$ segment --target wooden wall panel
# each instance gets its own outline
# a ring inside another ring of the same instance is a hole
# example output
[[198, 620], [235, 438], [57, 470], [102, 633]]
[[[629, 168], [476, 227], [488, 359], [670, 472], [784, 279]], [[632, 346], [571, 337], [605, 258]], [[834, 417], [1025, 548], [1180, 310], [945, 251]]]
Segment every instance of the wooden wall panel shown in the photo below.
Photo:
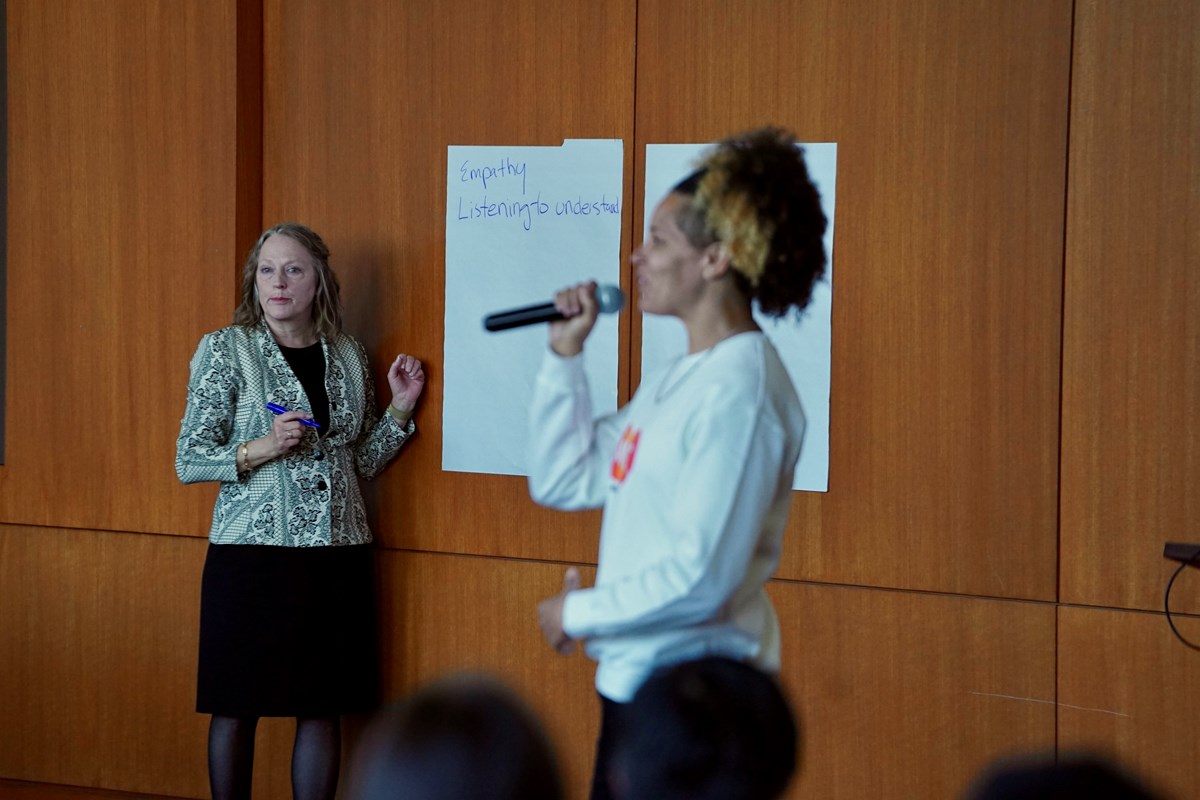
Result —
[[231, 316], [231, 271], [235, 263], [235, 50], [236, 0], [139, 0], [117, 4], [71, 0], [10, 0], [8, 5], [9, 163], [7, 462], [0, 470], [0, 517], [3, 521], [55, 526], [185, 533], [206, 532], [213, 493], [182, 488], [173, 473], [174, 443], [183, 412], [188, 361], [202, 332], [226, 323]]
[[[393, 698], [448, 670], [487, 669], [512, 682], [547, 720], [577, 797], [589, 771], [597, 716], [590, 661], [553, 655], [538, 636], [533, 606], [559, 585], [564, 564], [594, 560], [597, 514], [563, 515], [533, 507], [521, 479], [440, 472], [445, 150], [448, 144], [557, 144], [565, 137], [614, 137], [626, 141], [624, 259], [642, 214], [642, 150], [649, 142], [702, 141], [768, 121], [790, 126], [806, 139], [840, 143], [831, 492], [796, 496], [783, 576], [770, 588], [785, 628], [785, 681], [807, 730], [804, 768], [791, 796], [952, 796], [994, 755], [1057, 745], [1105, 748], [1184, 796], [1200, 783], [1191, 765], [1195, 654], [1171, 638], [1160, 615], [1073, 608], [1052, 605], [968, 596], [1056, 599], [1056, 528], [1061, 523], [1063, 600], [1154, 609], [1171, 566], [1159, 557], [1165, 539], [1193, 539], [1195, 458], [1197, 259], [1197, 9], [1185, 0], [957, 2], [626, 0], [588, 5], [474, 0], [437, 5], [285, 0], [9, 0], [8, 458], [0, 473], [0, 793], [40, 800], [104, 795], [206, 797], [205, 718], [192, 712], [199, 575], [214, 487], [179, 487], [171, 469], [189, 357], [200, 335], [230, 319], [241, 257], [262, 224], [297, 217], [327, 235], [344, 286], [350, 325], [377, 360], [404, 349], [426, 360], [431, 378], [415, 443], [369, 493], [379, 533], [386, 687]], [[255, 797], [288, 798], [291, 722], [271, 719], [260, 726]], [[636, 384], [639, 325], [634, 314], [622, 318], [623, 394]], [[964, 593], [958, 597], [803, 583], [800, 579]], [[1190, 570], [1177, 589], [1180, 606], [1196, 611], [1200, 592]], [[1062, 367], [1062, 509], [1059, 517], [1059, 371]], [[348, 750], [364, 720], [348, 721]]]
[[[390, 552], [380, 554], [383, 595], [381, 602], [386, 696], [392, 700], [437, 677], [454, 672], [485, 672], [498, 676], [520, 693], [542, 718], [559, 750], [560, 760], [572, 797], [586, 798], [599, 719], [599, 705], [593, 685], [594, 667], [581, 652], [569, 657], [559, 656], [544, 643], [536, 622], [536, 603], [561, 589], [564, 568], [557, 564], [455, 555]], [[592, 583], [594, 570], [581, 570], [584, 585]]]
[[2, 525], [0, 529], [0, 726], [0, 778], [195, 798], [206, 796], [206, 718], [194, 712], [200, 575], [206, 543], [195, 538], [96, 532]]
[[1071, 3], [1040, 0], [970, 5], [955, 0], [759, 3], [675, 1], [643, 5], [638, 14], [637, 157], [646, 143], [707, 140], [764, 123], [784, 124], [808, 141], [837, 141], [839, 150], [834, 304], [830, 492], [797, 494], [783, 575], [829, 581], [1044, 599], [1055, 597], [1057, 415], [1062, 229]]
[[[441, 472], [441, 368], [443, 349], [446, 147], [452, 144], [559, 145], [564, 138], [618, 138], [626, 141], [626, 162], [632, 163], [634, 1], [580, 4], [541, 0], [501, 3], [398, 4], [384, 1], [288, 3], [268, 0], [265, 17], [266, 106], [264, 220], [295, 218], [308, 222], [328, 240], [343, 288], [349, 330], [366, 343], [381, 382], [386, 359], [403, 350], [424, 360], [430, 380], [416, 420], [421, 431], [395, 467], [376, 480], [377, 532], [382, 543], [395, 547], [586, 560], [595, 558], [596, 515], [560, 516], [532, 505], [523, 478]], [[624, 195], [631, 194], [628, 168]]]
[[[1058, 697], [1059, 701], [1058, 744], [1060, 751], [1085, 750], [1107, 754], [1174, 798], [1195, 797], [1200, 781], [1200, 768], [1195, 757], [1200, 745], [1200, 731], [1196, 724], [1196, 709], [1200, 707], [1200, 654], [1175, 638], [1162, 614], [1073, 607], [1059, 609], [1058, 658]], [[1200, 620], [1186, 618], [1175, 621], [1181, 632], [1193, 642], [1200, 642]]]
[[1051, 749], [1054, 742], [1054, 609], [1052, 605], [779, 582], [769, 587], [783, 626], [783, 680], [799, 712], [804, 732], [803, 769], [790, 794], [795, 797], [850, 798], [957, 798], [974, 775], [991, 760], [1008, 752]]
[[150, 795], [116, 792], [105, 789], [89, 789], [77, 787], [61, 786], [18, 781], [11, 781], [0, 779], [0, 796], [8, 800], [161, 800], [161, 798]]
[[[207, 542], [196, 538], [0, 525], [0, 730], [8, 732], [0, 739], [0, 796], [43, 798], [135, 795], [202, 799], [209, 796], [206, 757], [208, 717], [194, 712], [200, 578]], [[265, 800], [286, 800], [291, 797], [290, 762], [294, 723], [284, 719], [263, 719], [258, 728], [254, 793]], [[346, 730], [352, 733], [358, 720], [350, 719]]]
[[[982, 765], [1009, 750], [1051, 748], [1054, 742], [1054, 607], [1048, 605], [776, 582], [769, 587], [784, 627], [784, 683], [802, 719], [805, 740], [802, 775], [790, 792], [795, 797], [953, 797]], [[543, 643], [535, 623], [535, 603], [561, 586], [561, 565], [442, 554], [385, 552], [381, 557], [384, 597], [382, 602], [387, 694], [393, 699], [437, 676], [462, 670], [496, 673], [521, 693], [542, 716], [559, 747], [573, 797], [585, 797], [599, 715], [593, 687], [594, 665], [579, 654], [563, 660]], [[584, 570], [583, 584], [592, 582], [592, 570]]]
[[[1068, 602], [1159, 609], [1167, 568], [1161, 556], [1165, 541], [1200, 542], [1200, 416], [1200, 137], [1200, 6], [1189, 0], [1155, 0], [1137, 4], [1088, 1], [1077, 4], [1073, 82], [1064, 322], [1062, 436], [1062, 598]], [[1200, 611], [1200, 592], [1184, 590], [1178, 606]]]

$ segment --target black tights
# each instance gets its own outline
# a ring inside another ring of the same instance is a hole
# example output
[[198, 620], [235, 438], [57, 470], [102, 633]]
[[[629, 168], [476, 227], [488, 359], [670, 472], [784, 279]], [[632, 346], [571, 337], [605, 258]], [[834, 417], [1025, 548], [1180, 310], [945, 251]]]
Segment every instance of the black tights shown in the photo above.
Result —
[[[340, 717], [297, 718], [292, 758], [293, 800], [333, 800], [336, 791], [341, 752]], [[210, 784], [213, 800], [250, 800], [251, 794], [255, 736], [258, 717], [240, 718], [213, 715], [210, 725], [208, 751]]]

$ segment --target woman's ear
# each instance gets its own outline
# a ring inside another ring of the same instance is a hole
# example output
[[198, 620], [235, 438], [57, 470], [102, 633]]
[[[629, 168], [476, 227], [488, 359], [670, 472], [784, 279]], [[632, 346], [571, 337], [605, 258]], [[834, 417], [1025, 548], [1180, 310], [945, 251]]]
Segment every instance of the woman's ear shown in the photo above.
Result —
[[703, 268], [702, 273], [705, 279], [714, 281], [719, 280], [729, 273], [732, 263], [729, 253], [724, 244], [718, 241], [710, 244], [706, 247], [703, 256]]

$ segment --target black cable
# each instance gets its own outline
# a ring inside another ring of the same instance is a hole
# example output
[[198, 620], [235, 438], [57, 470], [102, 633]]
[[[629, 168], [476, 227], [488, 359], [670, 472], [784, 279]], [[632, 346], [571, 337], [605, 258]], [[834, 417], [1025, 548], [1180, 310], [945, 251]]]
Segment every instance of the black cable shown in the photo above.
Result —
[[1174, 624], [1169, 606], [1169, 600], [1171, 589], [1177, 577], [1185, 568], [1196, 565], [1198, 559], [1200, 559], [1200, 549], [1187, 560], [1182, 562], [1173, 574], [1168, 582], [1164, 595], [1164, 609], [1167, 621], [1172, 631], [1181, 642], [1191, 649], [1200, 651], [1200, 647], [1183, 637]]

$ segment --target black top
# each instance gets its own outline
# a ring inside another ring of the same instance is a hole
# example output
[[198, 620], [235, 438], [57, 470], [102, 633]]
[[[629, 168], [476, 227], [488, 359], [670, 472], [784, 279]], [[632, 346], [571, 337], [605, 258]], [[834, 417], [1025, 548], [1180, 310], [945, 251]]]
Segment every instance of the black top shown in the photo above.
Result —
[[280, 345], [279, 348], [302, 386], [311, 405], [309, 410], [320, 427], [317, 434], [324, 436], [329, 427], [329, 400], [325, 385], [325, 361], [322, 343], [318, 342], [307, 347], [293, 348]]

